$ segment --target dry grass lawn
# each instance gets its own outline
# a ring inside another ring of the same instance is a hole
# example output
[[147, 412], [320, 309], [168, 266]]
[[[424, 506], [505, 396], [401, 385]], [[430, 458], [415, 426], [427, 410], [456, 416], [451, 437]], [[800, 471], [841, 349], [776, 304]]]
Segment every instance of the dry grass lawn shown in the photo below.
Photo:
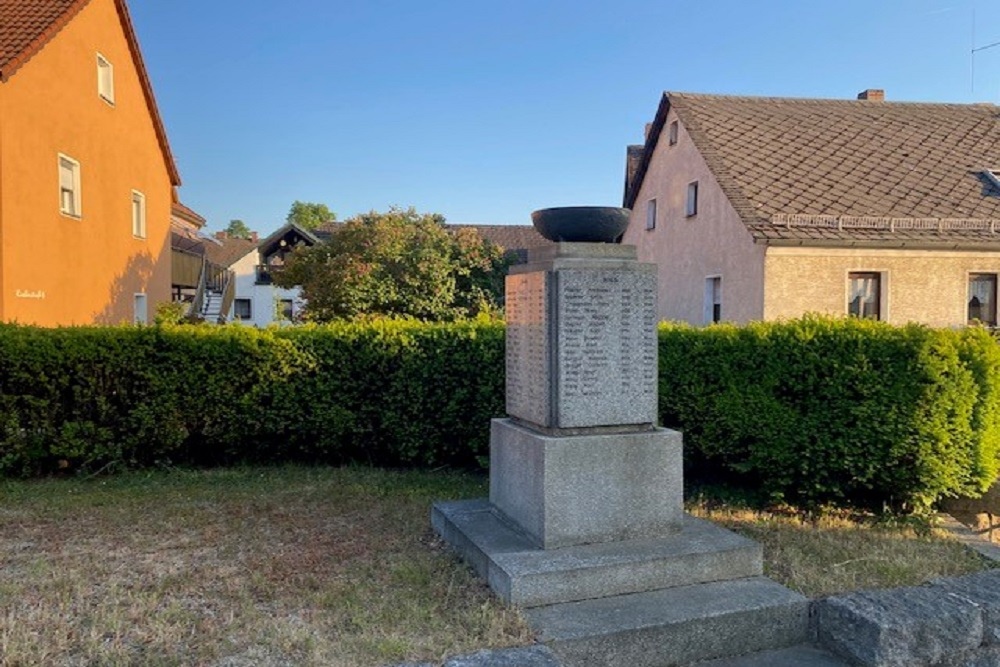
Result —
[[[137, 473], [88, 480], [0, 481], [0, 666], [167, 665], [230, 667], [297, 665], [372, 667], [407, 660], [432, 660], [481, 648], [530, 643], [532, 636], [519, 614], [499, 604], [475, 577], [442, 548], [429, 529], [429, 506], [434, 499], [486, 496], [485, 478], [448, 473], [386, 472], [366, 468], [285, 468]], [[917, 583], [934, 576], [982, 569], [985, 564], [960, 546], [934, 534], [919, 534], [910, 527], [833, 514], [814, 520], [792, 512], [755, 512], [701, 501], [689, 508], [765, 543], [766, 573], [810, 597], [853, 589]]]
[[435, 544], [428, 525], [431, 499], [485, 495], [483, 479], [447, 474], [393, 473], [362, 469], [282, 468], [278, 469], [137, 474], [93, 481], [0, 482], [0, 665], [330, 665], [360, 667], [416, 658], [432, 659], [485, 646], [529, 643], [532, 638], [520, 617], [489, 596], [488, 589]]
[[714, 521], [761, 543], [764, 547], [765, 575], [808, 597], [821, 597], [854, 590], [916, 585], [941, 576], [957, 576], [996, 566], [950, 537], [945, 531], [917, 520], [895, 519], [835, 510], [814, 514], [803, 513], [787, 507], [761, 510], [702, 500], [687, 503], [691, 514]]

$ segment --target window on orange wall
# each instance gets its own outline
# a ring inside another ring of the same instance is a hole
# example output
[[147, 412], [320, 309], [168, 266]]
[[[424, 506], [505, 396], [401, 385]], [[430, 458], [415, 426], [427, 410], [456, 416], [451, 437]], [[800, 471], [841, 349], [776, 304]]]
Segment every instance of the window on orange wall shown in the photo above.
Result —
[[654, 230], [656, 226], [657, 208], [657, 201], [654, 197], [647, 202], [646, 215], [646, 230]]
[[134, 323], [137, 324], [143, 325], [148, 323], [148, 318], [147, 295], [143, 293], [136, 293], [134, 296]]
[[81, 188], [80, 163], [72, 158], [61, 154], [58, 156], [59, 178], [59, 192], [60, 212], [68, 216], [77, 218], [81, 217]]
[[135, 238], [145, 239], [147, 235], [146, 228], [146, 203], [144, 194], [133, 189], [132, 194], [132, 233]]
[[98, 53], [97, 56], [97, 67], [98, 89], [99, 96], [107, 102], [113, 105], [115, 101], [114, 90], [114, 77], [113, 66], [105, 57]]

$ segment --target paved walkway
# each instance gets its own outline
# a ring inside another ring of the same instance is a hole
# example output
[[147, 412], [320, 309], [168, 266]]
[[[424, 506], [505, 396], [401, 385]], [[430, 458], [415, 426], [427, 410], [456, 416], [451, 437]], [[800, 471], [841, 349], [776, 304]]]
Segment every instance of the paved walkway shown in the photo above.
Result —
[[1000, 562], [1000, 545], [990, 542], [988, 538], [974, 531], [948, 514], [941, 513], [937, 515], [943, 528], [951, 533], [956, 539], [994, 562]]

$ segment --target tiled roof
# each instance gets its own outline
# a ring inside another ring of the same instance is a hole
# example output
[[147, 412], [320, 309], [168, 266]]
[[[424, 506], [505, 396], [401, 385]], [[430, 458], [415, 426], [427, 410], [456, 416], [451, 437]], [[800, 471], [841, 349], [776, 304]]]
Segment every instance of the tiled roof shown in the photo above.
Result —
[[248, 239], [228, 237], [204, 239], [203, 243], [206, 256], [210, 262], [225, 267], [229, 267], [249, 253], [256, 250], [257, 244]]
[[0, 80], [4, 81], [22, 64], [36, 52], [90, 0], [0, 0]]
[[[551, 243], [540, 235], [532, 225], [464, 224], [446, 224], [445, 228], [451, 230], [466, 228], [474, 230], [484, 239], [510, 253], [520, 262], [526, 261], [526, 252], [528, 248]], [[330, 222], [320, 225], [313, 233], [323, 241], [328, 241], [332, 236], [344, 223], [340, 222]]]
[[343, 226], [344, 222], [338, 221], [330, 221], [321, 224], [313, 230], [313, 234], [321, 241], [328, 241], [339, 228]]
[[200, 228], [204, 226], [206, 222], [205, 218], [189, 207], [180, 202], [173, 202], [171, 208], [171, 214], [195, 225], [196, 227]]
[[552, 243], [539, 234], [532, 225], [498, 225], [476, 224], [451, 224], [447, 226], [453, 229], [466, 228], [473, 229], [485, 240], [501, 248], [512, 255], [520, 262], [526, 262], [528, 248]]
[[[6, 82], [18, 69], [40, 50], [88, 4], [91, 0], [0, 0], [0, 83]], [[142, 86], [145, 99], [151, 115], [161, 150], [173, 185], [180, 185], [181, 181], [166, 135], [125, 0], [114, 0], [117, 10]]]
[[969, 105], [867, 101], [737, 97], [665, 93], [625, 202], [631, 208], [670, 109], [674, 111], [756, 241], [771, 243], [798, 242], [838, 245], [969, 245], [1000, 244], [1000, 189], [982, 172], [1000, 167], [1000, 108], [987, 104]]

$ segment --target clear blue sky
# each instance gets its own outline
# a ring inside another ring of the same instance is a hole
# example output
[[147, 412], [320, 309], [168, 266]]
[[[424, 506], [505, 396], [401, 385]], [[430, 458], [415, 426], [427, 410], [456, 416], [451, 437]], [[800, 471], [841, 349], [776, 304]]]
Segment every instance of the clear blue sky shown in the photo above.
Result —
[[621, 0], [602, 2], [583, 0], [130, 0], [130, 7], [183, 181], [182, 199], [209, 219], [209, 229], [221, 229], [235, 217], [264, 234], [281, 225], [293, 200], [324, 202], [342, 218], [395, 205], [444, 214], [450, 222], [529, 223], [532, 209], [562, 205], [620, 205], [626, 144], [639, 142], [664, 90], [725, 94], [849, 98], [866, 88], [884, 88], [890, 101], [1000, 102], [1000, 47], [977, 53], [973, 82], [970, 49], [1000, 41], [1000, 9], [995, 0]]

